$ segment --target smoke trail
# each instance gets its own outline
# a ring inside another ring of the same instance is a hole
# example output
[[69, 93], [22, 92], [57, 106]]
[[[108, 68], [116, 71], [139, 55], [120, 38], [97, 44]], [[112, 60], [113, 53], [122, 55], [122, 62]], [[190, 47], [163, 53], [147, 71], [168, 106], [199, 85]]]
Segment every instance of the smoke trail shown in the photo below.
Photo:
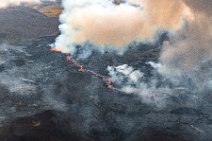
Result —
[[167, 0], [160, 0], [156, 1], [152, 0], [144, 1], [146, 0], [128, 0], [124, 1], [119, 5], [115, 5], [112, 0], [91, 0], [93, 1], [83, 0], [73, 1], [67, 0], [63, 0], [63, 4], [64, 10], [60, 17], [61, 24], [59, 28], [60, 28], [61, 34], [56, 40], [55, 47], [59, 48], [62, 52], [67, 53], [74, 53], [76, 45], [82, 45], [89, 43], [101, 50], [105, 48], [112, 48], [121, 52], [131, 43], [135, 42], [148, 41], [150, 42], [154, 40], [156, 33], [162, 30], [167, 30], [171, 32], [175, 32], [181, 28], [185, 20], [187, 20], [192, 17], [190, 10], [181, 0], [175, 0], [171, 1]]

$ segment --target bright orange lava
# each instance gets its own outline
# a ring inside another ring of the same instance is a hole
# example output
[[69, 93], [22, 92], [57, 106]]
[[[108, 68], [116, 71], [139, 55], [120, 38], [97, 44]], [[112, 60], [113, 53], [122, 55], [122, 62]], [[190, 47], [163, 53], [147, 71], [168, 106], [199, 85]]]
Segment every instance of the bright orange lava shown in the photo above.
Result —
[[54, 47], [55, 48], [51, 48], [50, 51], [53, 52], [60, 52], [62, 51], [58, 48]]

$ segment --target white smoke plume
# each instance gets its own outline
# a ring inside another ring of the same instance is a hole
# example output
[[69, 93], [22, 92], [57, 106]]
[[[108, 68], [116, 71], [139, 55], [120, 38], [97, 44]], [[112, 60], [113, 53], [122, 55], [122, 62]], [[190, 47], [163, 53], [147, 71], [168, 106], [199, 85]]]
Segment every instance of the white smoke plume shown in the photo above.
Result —
[[182, 0], [172, 0], [174, 1], [166, 0], [147, 0], [149, 1], [141, 0], [128, 0], [122, 1], [120, 5], [115, 5], [112, 0], [79, 0], [75, 1], [67, 0], [63, 0], [63, 5], [64, 9], [60, 17], [61, 24], [59, 27], [61, 34], [56, 40], [55, 47], [59, 50], [64, 53], [74, 53], [76, 45], [80, 45], [91, 44], [101, 50], [107, 48], [111, 48], [117, 50], [121, 52], [131, 43], [135, 42], [139, 42], [154, 41], [154, 38], [158, 32], [165, 30], [172, 32], [179, 30], [184, 24], [186, 20], [192, 18], [192, 14], [189, 8], [184, 4]]
[[145, 82], [142, 80], [144, 75], [140, 70], [137, 70], [132, 67], [127, 65], [128, 64], [124, 64], [116, 67], [114, 66], [108, 66], [107, 70], [108, 70], [110, 76], [111, 76], [113, 83], [117, 88], [120, 91], [129, 94], [136, 94], [140, 96], [141, 96], [143, 102], [149, 104], [153, 104], [157, 106], [164, 106], [164, 99], [167, 97], [171, 90], [167, 88], [156, 88], [154, 81], [150, 82], [153, 84], [149, 85]]
[[[112, 0], [76, 0], [78, 1], [63, 0], [63, 7], [64, 9], [60, 17], [61, 24], [59, 27], [61, 34], [56, 40], [54, 47], [64, 53], [74, 53], [77, 45], [87, 48], [84, 50], [89, 50], [89, 47], [101, 50], [107, 49], [111, 49], [123, 52], [129, 44], [136, 42], [142, 42], [147, 44], [152, 42], [159, 31], [168, 31], [169, 40], [164, 42], [161, 48], [160, 56], [158, 62], [151, 62], [150, 65], [163, 77], [171, 81], [174, 86], [180, 86], [180, 84], [190, 89], [193, 87], [202, 92], [206, 89], [211, 89], [212, 73], [211, 65], [212, 57], [212, 32], [211, 1], [205, 0], [200, 4], [198, 0], [156, 0], [128, 0], [122, 1], [119, 5], [115, 5]], [[128, 93], [133, 93], [138, 94], [144, 97], [144, 99], [148, 99], [149, 91], [157, 91], [156, 93], [164, 98], [163, 93], [170, 90], [165, 88], [156, 88], [155, 85], [149, 86], [144, 82], [142, 81], [143, 73], [127, 65], [116, 67], [108, 67], [109, 73], [115, 84], [119, 86], [121, 91]], [[92, 53], [85, 51], [87, 54], [80, 58], [85, 58]]]
[[[210, 15], [206, 12], [198, 12], [193, 9], [195, 15], [194, 19], [189, 21], [187, 24], [187, 26], [178, 31], [174, 34], [171, 35], [169, 41], [164, 41], [161, 50], [159, 60], [157, 63], [151, 62], [148, 63], [156, 70], [156, 72], [164, 78], [171, 82], [172, 88], [168, 86], [158, 87], [154, 84], [154, 80], [159, 81], [156, 77], [153, 77], [151, 81], [151, 87], [146, 83], [142, 81], [142, 73], [136, 77], [139, 81], [135, 83], [131, 83], [130, 74], [135, 71], [133, 68], [126, 65], [117, 67], [113, 69], [109, 69], [109, 74], [113, 77], [114, 83], [120, 85], [122, 91], [126, 93], [132, 93], [141, 95], [144, 101], [145, 102], [149, 102], [149, 91], [154, 91], [160, 99], [160, 102], [164, 102], [163, 98], [165, 98], [171, 94], [176, 94], [175, 89], [180, 89], [181, 91], [188, 90], [192, 90], [194, 93], [203, 95], [211, 91], [212, 91], [211, 80], [212, 82], [212, 29], [212, 19]], [[125, 78], [122, 77], [124, 73]], [[148, 91], [147, 95], [144, 94]], [[163, 83], [162, 81], [158, 83]], [[122, 75], [119, 74], [122, 73]]]

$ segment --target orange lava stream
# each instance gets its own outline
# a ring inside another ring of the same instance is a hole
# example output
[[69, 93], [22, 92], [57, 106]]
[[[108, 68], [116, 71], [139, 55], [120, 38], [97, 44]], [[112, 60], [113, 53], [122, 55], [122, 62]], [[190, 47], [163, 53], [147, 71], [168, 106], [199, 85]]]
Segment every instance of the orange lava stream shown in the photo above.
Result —
[[66, 54], [66, 59], [67, 61], [71, 61], [74, 66], [80, 69], [78, 70], [82, 72], [87, 72], [91, 74], [96, 76], [97, 77], [101, 78], [105, 84], [106, 84], [108, 88], [115, 90], [116, 90], [120, 91], [118, 89], [113, 87], [112, 84], [112, 79], [110, 77], [106, 76], [103, 75], [96, 72], [92, 70], [87, 69], [82, 65], [78, 63], [75, 59], [71, 58], [71, 55], [70, 54]]
[[[92, 70], [87, 69], [82, 65], [78, 63], [75, 59], [71, 58], [71, 55], [70, 54], [66, 54], [66, 59], [67, 61], [71, 61], [73, 65], [79, 69], [79, 71], [83, 72], [87, 72], [91, 74], [96, 76], [97, 77], [101, 78], [105, 84], [106, 84], [108, 88], [118, 91], [120, 91], [120, 90], [112, 86], [112, 78], [108, 76], [105, 76]], [[60, 52], [60, 49], [59, 49], [55, 47], [53, 48], [51, 48], [50, 51], [53, 52]]]
[[[71, 61], [74, 66], [81, 72], [86, 72], [91, 74], [102, 79], [102, 81], [106, 84], [108, 88], [116, 91], [122, 92], [124, 92], [119, 89], [114, 87], [113, 88], [112, 82], [112, 78], [108, 76], [105, 76], [92, 70], [88, 69], [87, 69], [82, 65], [78, 63], [75, 59], [71, 58], [71, 55], [70, 54], [66, 54], [66, 61]], [[156, 95], [154, 93], [150, 92], [148, 96], [150, 97], [148, 98], [155, 99], [156, 97]], [[55, 52], [60, 52], [60, 50], [56, 48], [51, 48], [50, 51]]]

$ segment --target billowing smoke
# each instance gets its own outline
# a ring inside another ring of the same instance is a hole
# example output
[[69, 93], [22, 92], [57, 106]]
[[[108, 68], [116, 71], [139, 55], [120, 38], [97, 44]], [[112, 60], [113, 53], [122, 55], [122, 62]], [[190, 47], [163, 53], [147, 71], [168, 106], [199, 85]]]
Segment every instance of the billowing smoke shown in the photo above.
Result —
[[127, 0], [123, 1], [118, 5], [114, 4], [113, 0], [76, 0], [78, 1], [63, 0], [63, 4], [64, 10], [60, 18], [61, 23], [60, 27], [61, 34], [56, 40], [55, 47], [65, 53], [69, 52], [74, 53], [76, 45], [80, 45], [91, 44], [99, 49], [108, 48], [112, 48], [116, 50], [123, 51], [130, 43], [137, 42], [149, 42], [154, 41], [154, 38], [158, 32], [166, 30], [173, 32], [177, 31], [185, 24], [188, 19], [192, 18], [192, 14], [189, 8], [180, 0], [156, 0]]
[[143, 79], [144, 77], [144, 73], [143, 73], [139, 70], [137, 70], [131, 66], [127, 65], [128, 64], [124, 64], [116, 67], [114, 66], [108, 66], [107, 71], [108, 69], [109, 75], [110, 75], [113, 82], [116, 86], [119, 91], [129, 94], [136, 94], [142, 97], [143, 102], [149, 104], [153, 104], [157, 106], [164, 106], [164, 99], [168, 96], [167, 93], [170, 93], [171, 90], [167, 88], [156, 88], [156, 86], [154, 82], [152, 80], [151, 84], [147, 84]]
[[[167, 97], [166, 93], [167, 94], [176, 94], [175, 89], [179, 89], [182, 91], [192, 89], [195, 94], [199, 94], [203, 95], [207, 93], [212, 90], [211, 84], [212, 76], [212, 24], [211, 10], [212, 2], [205, 0], [205, 3], [198, 1], [194, 1], [184, 0], [185, 4], [189, 7], [194, 16], [189, 20], [187, 21], [186, 25], [177, 31], [173, 34], [169, 34], [169, 40], [163, 42], [158, 63], [150, 62], [149, 63], [156, 71], [156, 73], [160, 75], [171, 83], [171, 88], [167, 85], [163, 85], [161, 80], [160, 82], [157, 77], [153, 77], [151, 81], [151, 86], [144, 82], [140, 78], [144, 75], [136, 76], [140, 80], [135, 83], [129, 83], [130, 75], [127, 75], [127, 81], [125, 80], [126, 83], [122, 84], [123, 75], [117, 74], [117, 72], [121, 73], [118, 68], [113, 69], [109, 69], [109, 73], [112, 77], [115, 84], [121, 86], [121, 90], [126, 93], [132, 93], [141, 95], [145, 102], [150, 102], [149, 95], [145, 94], [153, 91], [161, 97], [162, 99]], [[130, 71], [129, 67], [125, 67], [123, 72], [126, 71]], [[160, 87], [156, 87], [158, 82], [164, 86]]]
[[[113, 84], [117, 86], [120, 91], [127, 93], [133, 93], [141, 95], [148, 103], [154, 100], [162, 101], [167, 95], [165, 94], [175, 93], [174, 90], [179, 88], [185, 90], [192, 89], [197, 93], [204, 93], [204, 91], [211, 90], [212, 70], [211, 66], [212, 62], [212, 24], [211, 9], [212, 5], [211, 1], [207, 0], [200, 1], [196, 0], [124, 0], [118, 5], [112, 0], [81, 0], [75, 1], [63, 0], [63, 4], [64, 10], [60, 17], [61, 24], [60, 27], [61, 35], [57, 38], [54, 46], [59, 51], [66, 53], [74, 53], [78, 45], [85, 49], [85, 58], [92, 53], [88, 48], [95, 48], [100, 50], [111, 49], [121, 52], [125, 51], [128, 46], [133, 43], [140, 42], [147, 44], [154, 43], [155, 37], [159, 35], [158, 33], [165, 31], [168, 32], [169, 39], [162, 43], [160, 55], [158, 62], [148, 62], [155, 70], [152, 79], [148, 85], [143, 79], [143, 73], [126, 64], [118, 67], [108, 67], [109, 74], [112, 78]], [[159, 84], [163, 86], [161, 87], [156, 84], [160, 83], [164, 83], [160, 81], [161, 76], [169, 84]]]
[[211, 7], [212, 5], [212, 1], [210, 0], [200, 0], [202, 1], [198, 0], [184, 0], [184, 2], [194, 10], [198, 12], [200, 12], [204, 13], [208, 15], [211, 15], [212, 11]]
[[158, 64], [152, 64], [159, 72], [161, 74], [165, 77], [176, 83], [182, 83], [182, 79], [185, 83], [185, 78], [189, 79], [193, 84], [196, 88], [199, 87], [198, 89], [204, 89], [210, 82], [212, 78], [211, 70], [212, 52], [212, 19], [211, 15], [212, 11], [207, 7], [212, 5], [211, 1], [205, 0], [205, 3], [199, 4], [199, 1], [191, 1], [186, 1], [193, 11], [194, 15], [195, 15], [193, 20], [189, 21], [188, 25], [184, 28], [180, 30], [173, 36], [171, 36], [170, 40], [163, 43], [162, 51], [161, 52], [160, 59]]

